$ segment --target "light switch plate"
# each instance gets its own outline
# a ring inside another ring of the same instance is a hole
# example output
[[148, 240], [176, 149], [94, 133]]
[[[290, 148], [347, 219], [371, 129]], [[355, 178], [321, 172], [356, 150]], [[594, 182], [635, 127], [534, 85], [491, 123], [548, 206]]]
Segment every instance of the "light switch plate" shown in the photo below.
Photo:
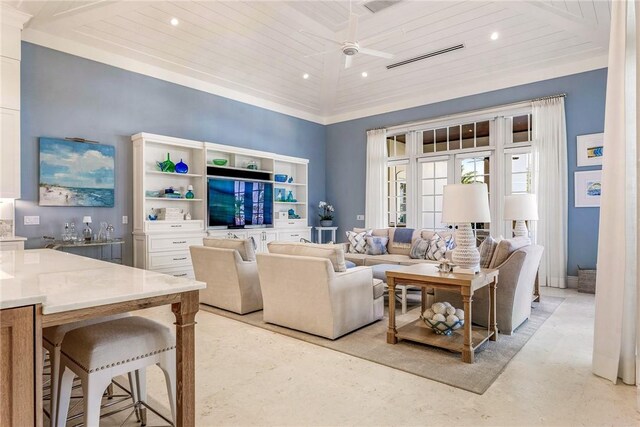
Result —
[[128, 224], [128, 216], [122, 216], [122, 224]]
[[24, 216], [24, 225], [39, 225], [40, 223], [40, 217], [38, 216]]
[[361, 214], [357, 215], [357, 220], [362, 221], [366, 220], [365, 219], [365, 215], [364, 214]]

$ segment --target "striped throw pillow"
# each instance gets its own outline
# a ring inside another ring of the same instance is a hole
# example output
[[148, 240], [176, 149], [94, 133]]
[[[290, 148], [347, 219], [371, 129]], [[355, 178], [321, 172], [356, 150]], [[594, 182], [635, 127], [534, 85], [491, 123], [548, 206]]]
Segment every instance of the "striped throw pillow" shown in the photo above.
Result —
[[493, 255], [498, 244], [494, 238], [489, 235], [484, 239], [479, 248], [480, 256], [480, 268], [489, 268]]

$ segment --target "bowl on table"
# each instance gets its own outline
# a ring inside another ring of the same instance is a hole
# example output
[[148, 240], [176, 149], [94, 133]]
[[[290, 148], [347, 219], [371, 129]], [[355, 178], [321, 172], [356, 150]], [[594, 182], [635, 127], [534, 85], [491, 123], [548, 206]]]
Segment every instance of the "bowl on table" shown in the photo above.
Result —
[[274, 176], [274, 180], [277, 182], [286, 182], [288, 177], [288, 175], [284, 174], [275, 174]]
[[219, 166], [225, 166], [227, 164], [228, 160], [226, 159], [214, 159], [213, 162], [214, 165]]

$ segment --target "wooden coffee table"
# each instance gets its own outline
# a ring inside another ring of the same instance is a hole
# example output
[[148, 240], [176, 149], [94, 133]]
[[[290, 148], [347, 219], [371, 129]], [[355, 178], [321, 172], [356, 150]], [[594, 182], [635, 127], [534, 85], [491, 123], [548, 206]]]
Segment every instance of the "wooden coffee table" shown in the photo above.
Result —
[[[426, 289], [441, 289], [460, 292], [463, 300], [465, 316], [465, 322], [462, 328], [456, 330], [449, 336], [437, 334], [419, 318], [408, 324], [396, 329], [395, 303], [389, 303], [389, 323], [387, 335], [387, 343], [396, 344], [399, 339], [404, 339], [443, 348], [462, 353], [462, 361], [468, 363], [474, 363], [474, 352], [483, 343], [488, 340], [496, 341], [498, 334], [496, 319], [496, 290], [498, 279], [498, 269], [482, 269], [479, 274], [442, 273], [438, 271], [436, 266], [432, 264], [417, 264], [386, 273], [389, 295], [394, 295], [396, 283], [408, 284], [420, 287], [422, 291], [422, 313], [426, 308]], [[474, 292], [489, 285], [490, 299], [489, 328], [484, 328], [472, 325], [472, 304]], [[394, 302], [390, 297], [389, 301]]]

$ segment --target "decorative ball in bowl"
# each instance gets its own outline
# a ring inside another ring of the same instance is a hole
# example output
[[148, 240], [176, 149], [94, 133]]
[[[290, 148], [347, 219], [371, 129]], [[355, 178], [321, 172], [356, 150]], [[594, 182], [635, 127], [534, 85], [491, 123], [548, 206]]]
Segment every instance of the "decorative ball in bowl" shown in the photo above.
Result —
[[286, 182], [288, 177], [288, 175], [284, 174], [275, 174], [274, 176], [274, 180], [277, 182]]
[[224, 166], [227, 164], [228, 160], [226, 159], [213, 159], [213, 164], [217, 166]]
[[437, 335], [450, 335], [457, 329], [464, 325], [464, 311], [453, 307], [448, 302], [437, 302], [432, 305], [431, 308], [427, 308], [420, 316], [427, 326], [431, 328]]

